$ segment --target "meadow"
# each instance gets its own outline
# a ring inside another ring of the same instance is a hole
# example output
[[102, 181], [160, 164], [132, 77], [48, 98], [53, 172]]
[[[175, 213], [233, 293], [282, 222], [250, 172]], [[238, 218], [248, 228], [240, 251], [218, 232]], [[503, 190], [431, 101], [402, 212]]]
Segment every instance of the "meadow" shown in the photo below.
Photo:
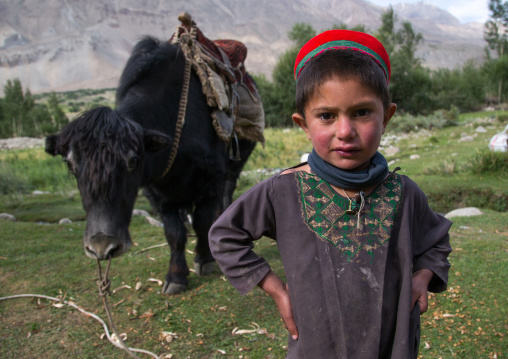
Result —
[[[422, 316], [421, 358], [508, 358], [507, 280], [508, 266], [508, 154], [488, 152], [488, 140], [506, 126], [506, 112], [488, 112], [461, 115], [454, 126], [432, 126], [428, 129], [409, 132], [388, 129], [382, 146], [392, 169], [400, 167], [400, 173], [409, 175], [427, 193], [432, 209], [443, 214], [455, 208], [474, 206], [485, 212], [482, 216], [453, 218], [451, 241], [454, 250], [450, 257], [452, 267], [447, 291], [431, 295], [429, 311]], [[130, 229], [134, 244], [129, 253], [113, 261], [110, 272], [113, 293], [109, 298], [114, 323], [120, 333], [125, 333], [127, 346], [151, 351], [165, 358], [284, 358], [286, 349], [287, 335], [272, 300], [257, 288], [241, 298], [217, 268], [211, 276], [199, 277], [191, 272], [188, 292], [173, 296], [161, 295], [158, 280], [164, 279], [169, 259], [169, 247], [159, 245], [165, 242], [161, 228], [151, 225], [142, 217], [134, 216]], [[24, 294], [37, 294], [66, 299], [107, 321], [97, 286], [97, 264], [84, 255], [81, 238], [84, 227], [84, 213], [74, 179], [69, 176], [61, 159], [46, 155], [42, 149], [0, 151], [0, 213], [10, 213], [18, 219], [14, 222], [0, 221], [0, 297]], [[68, 306], [38, 298], [19, 298], [0, 301], [0, 358], [52, 358], [57, 357], [102, 358], [128, 358], [128, 354], [113, 346], [102, 336], [103, 328], [97, 321]], [[240, 179], [235, 198], [256, 183], [284, 168], [297, 164], [301, 155], [312, 149], [301, 129], [269, 129], [265, 130], [266, 148], [258, 145], [248, 162]], [[267, 259], [276, 273], [284, 276], [276, 245], [269, 238], [263, 238], [256, 243], [256, 251]], [[191, 265], [194, 238], [190, 235], [186, 259]], [[135, 208], [151, 210], [145, 198], [139, 196]], [[395, 146], [400, 150], [391, 156], [387, 153]], [[58, 224], [63, 217], [71, 219], [71, 223]], [[35, 196], [34, 189], [43, 192]]]

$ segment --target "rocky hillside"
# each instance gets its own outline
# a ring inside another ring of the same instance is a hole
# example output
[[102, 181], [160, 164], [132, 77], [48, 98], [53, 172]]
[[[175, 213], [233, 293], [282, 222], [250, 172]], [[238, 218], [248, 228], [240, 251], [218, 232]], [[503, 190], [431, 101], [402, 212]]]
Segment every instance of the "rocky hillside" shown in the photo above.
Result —
[[[1, 0], [0, 5], [0, 93], [7, 79], [19, 78], [24, 86], [30, 88], [32, 92], [62, 91], [83, 88], [96, 88], [115, 87], [122, 69], [134, 44], [141, 36], [149, 34], [165, 40], [170, 37], [178, 23], [177, 16], [182, 10], [191, 13], [200, 28], [209, 38], [230, 38], [243, 41], [249, 50], [246, 66], [250, 72], [269, 75], [278, 58], [291, 44], [287, 38], [287, 31], [297, 22], [308, 22], [318, 31], [339, 23], [350, 25], [363, 24], [372, 32], [379, 27], [381, 14], [385, 9], [363, 0], [237, 0], [91, 0], [67, 0], [27, 0], [23, 1]], [[399, 21], [410, 20], [415, 30], [423, 34], [425, 41], [418, 53], [426, 66], [452, 68], [470, 59], [482, 61], [484, 46], [482, 24], [460, 24], [458, 20], [443, 10], [421, 2], [413, 5], [403, 4], [394, 7]]]

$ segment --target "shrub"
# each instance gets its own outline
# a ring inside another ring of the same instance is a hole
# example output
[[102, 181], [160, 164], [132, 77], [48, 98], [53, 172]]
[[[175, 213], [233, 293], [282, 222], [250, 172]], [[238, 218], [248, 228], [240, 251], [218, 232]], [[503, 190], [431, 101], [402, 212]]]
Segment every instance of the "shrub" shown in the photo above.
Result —
[[484, 149], [476, 152], [467, 162], [467, 167], [469, 171], [473, 174], [480, 175], [486, 173], [493, 173], [503, 175], [508, 175], [508, 153], [504, 152], [495, 152]]
[[12, 172], [9, 167], [2, 163], [0, 166], [0, 194], [9, 194], [20, 193], [24, 194], [29, 193], [33, 189], [30, 184], [28, 180], [17, 175]]

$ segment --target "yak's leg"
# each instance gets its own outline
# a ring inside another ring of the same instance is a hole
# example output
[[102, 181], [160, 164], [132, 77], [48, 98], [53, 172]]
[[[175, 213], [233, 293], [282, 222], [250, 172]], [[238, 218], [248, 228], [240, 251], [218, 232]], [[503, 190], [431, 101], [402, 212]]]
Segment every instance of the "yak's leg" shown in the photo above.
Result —
[[[225, 185], [224, 197], [223, 202], [223, 211], [233, 202], [233, 195], [236, 188], [238, 177], [239, 177], [246, 162], [256, 145], [256, 143], [248, 140], [243, 139], [239, 139], [238, 143], [239, 147], [234, 150], [239, 152], [239, 160], [229, 158], [228, 163], [228, 171], [226, 176]], [[235, 146], [235, 144], [231, 142], [230, 146]]]
[[187, 289], [188, 282], [187, 279], [189, 272], [185, 257], [185, 249], [187, 232], [178, 209], [174, 208], [170, 210], [161, 211], [161, 216], [164, 226], [165, 235], [171, 251], [169, 266], [169, 270], [166, 276], [162, 291], [165, 294], [177, 294]]
[[221, 205], [221, 197], [216, 197], [210, 200], [201, 202], [195, 206], [193, 221], [193, 226], [197, 236], [197, 239], [195, 249], [195, 258], [194, 258], [196, 274], [201, 276], [210, 274], [214, 268], [214, 259], [211, 253], [208, 241], [208, 233], [212, 224], [218, 217]]

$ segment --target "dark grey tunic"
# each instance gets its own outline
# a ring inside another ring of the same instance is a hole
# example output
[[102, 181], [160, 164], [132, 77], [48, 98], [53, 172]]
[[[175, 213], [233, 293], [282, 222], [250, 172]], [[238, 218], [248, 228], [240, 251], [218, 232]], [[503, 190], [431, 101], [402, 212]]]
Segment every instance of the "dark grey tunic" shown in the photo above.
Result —
[[276, 239], [288, 283], [294, 316], [300, 338], [295, 342], [289, 335], [288, 358], [413, 358], [418, 347], [419, 335], [419, 305], [411, 312], [411, 278], [414, 271], [425, 268], [432, 270], [435, 275], [429, 285], [429, 291], [438, 292], [446, 290], [449, 265], [447, 257], [451, 250], [448, 231], [452, 223], [431, 210], [423, 193], [415, 183], [406, 176], [392, 174], [367, 197], [359, 218], [346, 214], [349, 201], [318, 177], [301, 171], [274, 176], [253, 187], [229, 207], [211, 228], [209, 237], [212, 253], [232, 285], [243, 295], [252, 289], [268, 272], [270, 268], [266, 261], [252, 251], [253, 241], [265, 236]]

